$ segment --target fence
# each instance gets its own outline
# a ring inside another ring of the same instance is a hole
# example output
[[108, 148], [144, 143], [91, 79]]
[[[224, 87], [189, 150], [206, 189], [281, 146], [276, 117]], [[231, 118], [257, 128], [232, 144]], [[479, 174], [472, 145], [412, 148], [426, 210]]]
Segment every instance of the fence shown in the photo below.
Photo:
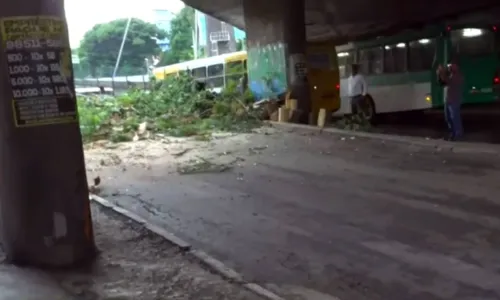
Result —
[[150, 75], [146, 74], [142, 75], [124, 76], [110, 77], [106, 77], [94, 78], [90, 77], [80, 78], [74, 78], [75, 87], [79, 88], [98, 87], [111, 88], [113, 92], [118, 94], [123, 93], [132, 88], [147, 89], [149, 88], [150, 80]]

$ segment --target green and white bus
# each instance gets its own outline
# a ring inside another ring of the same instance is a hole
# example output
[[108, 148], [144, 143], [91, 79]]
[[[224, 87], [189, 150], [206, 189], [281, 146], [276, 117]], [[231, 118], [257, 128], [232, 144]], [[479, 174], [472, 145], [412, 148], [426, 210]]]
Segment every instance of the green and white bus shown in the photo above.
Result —
[[338, 46], [337, 51], [341, 81], [340, 87], [341, 101], [341, 108], [335, 115], [351, 114], [352, 108], [347, 93], [347, 78], [349, 74], [349, 64], [358, 63], [368, 85], [369, 102], [365, 113], [370, 117], [376, 114], [410, 111], [422, 111], [426, 109], [443, 107], [444, 89], [439, 85], [435, 71], [439, 64], [446, 66], [452, 59], [457, 61], [465, 78], [464, 91], [464, 104], [490, 104], [500, 100], [500, 36], [495, 25], [467, 26], [449, 26], [443, 25], [416, 31], [408, 31], [388, 37], [379, 37], [375, 39]]

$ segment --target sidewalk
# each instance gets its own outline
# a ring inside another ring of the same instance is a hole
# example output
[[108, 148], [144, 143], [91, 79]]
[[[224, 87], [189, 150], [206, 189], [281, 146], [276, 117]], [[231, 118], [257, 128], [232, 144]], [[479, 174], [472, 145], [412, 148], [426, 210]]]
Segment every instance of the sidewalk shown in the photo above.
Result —
[[0, 264], [0, 300], [39, 300], [108, 299], [119, 300], [132, 299], [136, 300], [163, 299], [198, 299], [237, 300], [241, 299], [256, 300], [262, 299], [239, 285], [231, 283], [206, 269], [196, 261], [182, 254], [179, 249], [163, 239], [151, 233], [135, 223], [113, 212], [94, 204], [92, 208], [96, 241], [101, 253], [94, 265], [85, 269], [73, 271], [46, 272], [19, 268]]
[[295, 132], [305, 134], [318, 134], [323, 133], [335, 135], [342, 135], [346, 136], [378, 140], [388, 141], [441, 149], [458, 153], [473, 153], [496, 154], [500, 154], [500, 145], [496, 144], [475, 142], [452, 142], [439, 139], [434, 139], [415, 136], [379, 133], [371, 132], [345, 130], [332, 127], [327, 127], [321, 128], [316, 126], [292, 123], [285, 123], [270, 121], [267, 122], [273, 126], [273, 127], [285, 130], [289, 132]]
[[9, 265], [0, 265], [0, 300], [44, 300], [48, 299], [53, 300], [73, 300], [75, 298], [62, 289], [52, 278], [50, 275], [41, 271], [25, 269]]

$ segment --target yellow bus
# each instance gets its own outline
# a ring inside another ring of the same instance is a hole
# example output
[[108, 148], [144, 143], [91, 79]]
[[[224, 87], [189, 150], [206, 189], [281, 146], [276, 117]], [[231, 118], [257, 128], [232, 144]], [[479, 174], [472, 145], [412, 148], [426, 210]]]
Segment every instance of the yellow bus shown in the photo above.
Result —
[[241, 51], [207, 58], [198, 59], [167, 66], [155, 68], [153, 71], [155, 78], [160, 80], [170, 76], [176, 75], [180, 73], [189, 71], [195, 79], [206, 83], [206, 88], [219, 93], [224, 87], [228, 85], [231, 80], [238, 80], [246, 71], [246, 51]]
[[323, 108], [332, 113], [338, 111], [340, 108], [341, 103], [340, 94], [340, 80], [338, 60], [335, 45], [331, 42], [320, 42], [316, 43], [310, 43], [308, 46], [307, 52], [308, 76], [311, 89], [312, 111], [315, 116], [320, 109]]
[[[334, 44], [329, 42], [324, 42], [320, 43], [310, 43], [308, 47], [308, 74], [311, 91], [312, 109], [315, 114], [321, 107], [332, 113], [340, 109], [340, 79], [338, 66], [337, 55]], [[206, 83], [206, 88], [216, 92], [220, 91], [231, 82], [238, 82], [241, 77], [247, 72], [247, 55], [246, 50], [232, 53], [189, 61], [167, 66], [155, 68], [153, 71], [155, 78], [160, 80], [189, 70], [192, 76], [198, 80]], [[252, 86], [249, 81], [250, 90]], [[252, 76], [249, 73], [250, 81]]]

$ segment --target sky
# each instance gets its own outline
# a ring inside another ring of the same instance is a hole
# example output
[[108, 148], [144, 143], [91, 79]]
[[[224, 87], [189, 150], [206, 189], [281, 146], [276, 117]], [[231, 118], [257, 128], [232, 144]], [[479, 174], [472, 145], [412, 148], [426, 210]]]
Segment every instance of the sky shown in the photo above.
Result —
[[167, 9], [175, 13], [181, 10], [184, 6], [183, 2], [179, 0], [84, 0], [65, 0], [65, 5], [66, 15], [68, 23], [71, 47], [76, 48], [86, 32], [96, 24], [108, 22], [115, 19], [133, 17], [142, 19], [146, 21], [153, 19], [152, 11], [155, 9]]
[[[179, 12], [184, 6], [183, 2], [179, 0], [84, 0], [65, 0], [65, 7], [69, 30], [71, 48], [77, 48], [85, 33], [89, 30], [96, 24], [108, 22], [120, 18], [127, 18], [131, 16], [137, 18], [153, 22], [153, 9], [165, 9], [175, 13]], [[236, 39], [241, 39], [245, 37], [245, 33], [237, 28], [235, 32]]]
[[235, 28], [235, 37], [238, 41], [238, 39], [242, 39], [246, 38], [246, 33], [243, 31], [239, 29]]

